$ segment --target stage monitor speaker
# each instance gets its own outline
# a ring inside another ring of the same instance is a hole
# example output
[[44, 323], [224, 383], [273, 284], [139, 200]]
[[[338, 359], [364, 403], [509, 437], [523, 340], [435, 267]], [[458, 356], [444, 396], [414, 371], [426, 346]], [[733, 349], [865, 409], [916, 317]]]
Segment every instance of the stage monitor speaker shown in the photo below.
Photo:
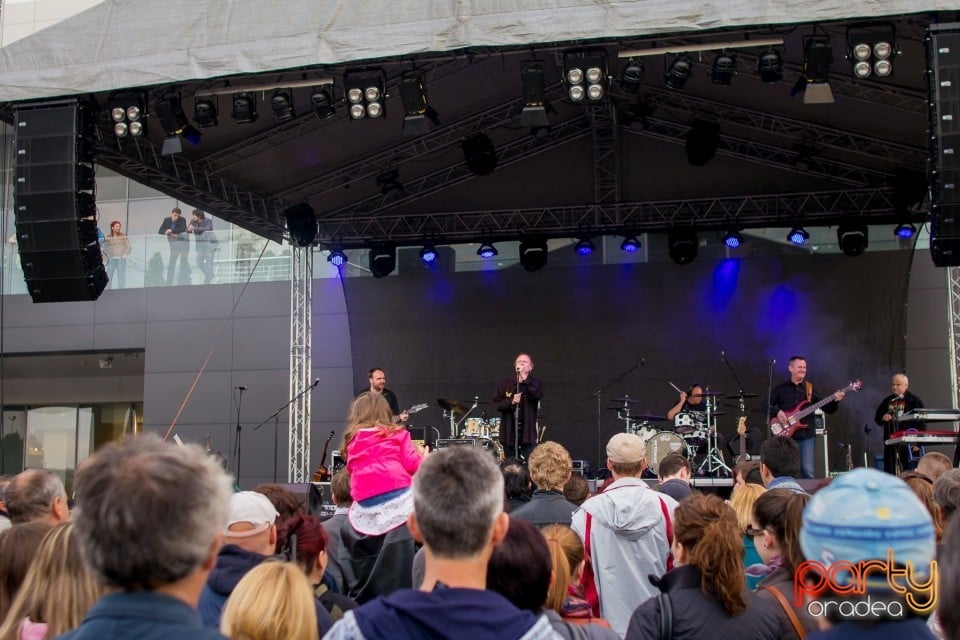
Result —
[[331, 482], [315, 482], [311, 483], [307, 498], [307, 506], [309, 514], [317, 516], [324, 520], [328, 519], [334, 515], [336, 508], [332, 498]]
[[14, 165], [14, 207], [16, 236], [21, 264], [28, 291], [35, 303], [90, 300], [98, 298], [108, 283], [98, 239], [93, 160], [94, 151], [95, 115], [90, 107], [76, 99], [37, 102], [20, 105], [14, 111], [15, 150]]
[[476, 446], [476, 438], [466, 438], [462, 439], [440, 439], [436, 441], [436, 449], [442, 449], [454, 446], [467, 446], [471, 447]]

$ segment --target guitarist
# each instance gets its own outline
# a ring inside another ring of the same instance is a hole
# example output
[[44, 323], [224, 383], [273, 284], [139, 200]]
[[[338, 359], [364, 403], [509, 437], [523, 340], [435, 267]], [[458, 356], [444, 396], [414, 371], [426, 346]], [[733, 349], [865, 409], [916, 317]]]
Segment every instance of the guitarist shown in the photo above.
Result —
[[[386, 381], [386, 375], [384, 370], [379, 367], [373, 367], [368, 371], [369, 392], [383, 395], [387, 401], [393, 414], [395, 423], [405, 423], [409, 418], [409, 414], [405, 411], [401, 411], [397, 397], [393, 392], [385, 387]], [[359, 393], [362, 393], [368, 390], [364, 390]]]
[[[788, 417], [801, 403], [810, 404], [819, 401], [812, 384], [806, 380], [807, 364], [804, 356], [792, 356], [789, 362], [790, 379], [774, 387], [771, 392], [770, 403], [770, 418], [778, 418], [783, 424], [787, 423]], [[796, 430], [792, 436], [800, 449], [802, 478], [814, 479], [815, 431], [813, 427], [813, 416], [809, 415], [800, 423], [805, 426]], [[823, 406], [822, 411], [831, 414], [838, 409], [838, 401], [843, 399], [844, 393], [838, 391], [836, 400]]]

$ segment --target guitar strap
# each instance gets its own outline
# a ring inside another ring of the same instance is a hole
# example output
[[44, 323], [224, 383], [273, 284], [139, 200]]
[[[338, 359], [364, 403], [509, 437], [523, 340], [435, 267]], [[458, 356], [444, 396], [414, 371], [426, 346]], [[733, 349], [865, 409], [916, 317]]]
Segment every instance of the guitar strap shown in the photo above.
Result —
[[804, 385], [806, 393], [806, 398], [807, 402], [811, 402], [812, 400], [813, 384], [808, 381], [804, 381]]

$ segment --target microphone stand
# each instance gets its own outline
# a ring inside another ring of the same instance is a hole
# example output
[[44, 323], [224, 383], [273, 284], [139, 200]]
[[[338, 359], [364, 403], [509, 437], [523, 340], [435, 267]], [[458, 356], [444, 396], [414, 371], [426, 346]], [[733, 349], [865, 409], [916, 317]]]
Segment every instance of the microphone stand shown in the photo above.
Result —
[[[727, 367], [737, 384], [738, 390], [737, 398], [738, 408], [738, 417], [742, 417], [746, 415], [746, 405], [744, 395], [745, 394], [743, 384], [731, 362], [726, 357], [724, 351], [721, 351], [721, 359]], [[738, 434], [739, 437], [744, 439], [745, 443], [747, 438], [747, 433], [745, 432], [742, 434]]]
[[274, 432], [274, 467], [273, 482], [277, 483], [278, 447], [279, 414], [302, 396], [315, 389], [319, 382], [319, 378], [312, 384], [292, 398], [265, 419], [252, 430], [257, 431], [270, 420], [274, 420], [275, 431]]
[[236, 408], [237, 412], [235, 453], [235, 479], [236, 485], [239, 491], [241, 472], [241, 444], [242, 428], [240, 418], [240, 410], [241, 410], [244, 387], [240, 386], [235, 389], [240, 392], [237, 401]]
[[601, 440], [601, 428], [602, 408], [601, 410], [602, 395], [605, 391], [620, 381], [625, 378], [635, 370], [645, 365], [645, 358], [641, 358], [640, 362], [637, 363], [624, 371], [612, 380], [603, 385], [597, 390], [593, 394], [597, 402], [596, 410], [597, 430], [598, 456], [598, 469], [603, 467], [603, 444]]
[[772, 389], [773, 367], [776, 362], [774, 358], [770, 358], [768, 366], [768, 378], [767, 397], [765, 417], [765, 421], [767, 425], [768, 432], [768, 436], [771, 435], [770, 430], [770, 425], [771, 421], [770, 417], [772, 406], [771, 404], [772, 400]]
[[[514, 419], [515, 441], [515, 458], [519, 460], [520, 458], [520, 429], [519, 418], [520, 402], [517, 402], [514, 406]], [[519, 368], [516, 373], [516, 385], [515, 394], [520, 394], [520, 377], [521, 373]], [[524, 400], [521, 397], [521, 402]]]

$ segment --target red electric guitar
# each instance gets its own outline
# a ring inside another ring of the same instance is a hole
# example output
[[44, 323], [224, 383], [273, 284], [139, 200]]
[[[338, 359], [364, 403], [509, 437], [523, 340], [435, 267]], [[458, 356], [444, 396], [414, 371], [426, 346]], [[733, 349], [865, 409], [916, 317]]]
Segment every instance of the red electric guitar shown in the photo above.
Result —
[[775, 436], [790, 437], [798, 430], [808, 426], [799, 422], [804, 418], [827, 404], [836, 400], [838, 394], [853, 391], [859, 391], [862, 387], [862, 381], [858, 379], [852, 382], [845, 387], [811, 405], [806, 399], [789, 411], [784, 411], [786, 418], [785, 423], [777, 417], [772, 418], [770, 424], [771, 431]]

